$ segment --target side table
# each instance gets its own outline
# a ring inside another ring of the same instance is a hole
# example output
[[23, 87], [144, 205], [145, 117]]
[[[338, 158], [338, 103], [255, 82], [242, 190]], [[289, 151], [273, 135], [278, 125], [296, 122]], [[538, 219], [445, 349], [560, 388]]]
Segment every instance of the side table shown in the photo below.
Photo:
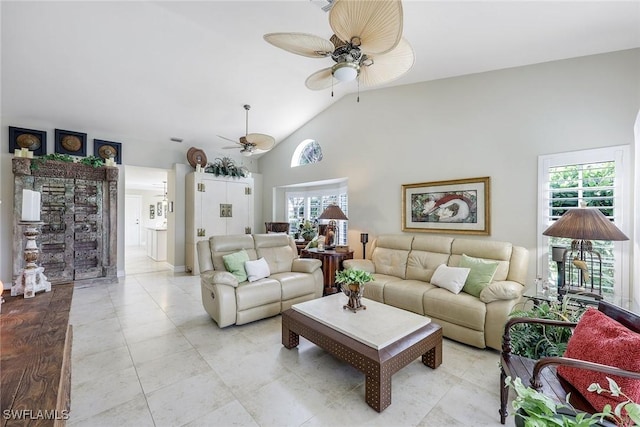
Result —
[[312, 258], [321, 260], [324, 278], [324, 295], [334, 294], [339, 291], [338, 286], [335, 281], [335, 276], [336, 272], [342, 269], [342, 261], [346, 259], [353, 259], [354, 251], [352, 250], [345, 252], [338, 252], [334, 250], [330, 250], [318, 251], [317, 248], [312, 248], [308, 249], [302, 249], [300, 256], [303, 258]]

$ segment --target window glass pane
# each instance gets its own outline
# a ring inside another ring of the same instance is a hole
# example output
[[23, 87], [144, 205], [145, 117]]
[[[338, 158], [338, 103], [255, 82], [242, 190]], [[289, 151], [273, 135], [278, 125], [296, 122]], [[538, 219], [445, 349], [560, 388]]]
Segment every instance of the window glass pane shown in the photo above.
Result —
[[316, 163], [320, 162], [323, 158], [322, 150], [320, 144], [316, 141], [311, 139], [307, 139], [299, 144], [295, 151], [292, 157], [291, 163], [291, 167], [295, 167], [308, 164]]

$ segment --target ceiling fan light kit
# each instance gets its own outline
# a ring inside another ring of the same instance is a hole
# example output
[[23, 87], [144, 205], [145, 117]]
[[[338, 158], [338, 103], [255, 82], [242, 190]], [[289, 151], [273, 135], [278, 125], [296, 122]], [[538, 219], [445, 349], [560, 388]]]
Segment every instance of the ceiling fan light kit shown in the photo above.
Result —
[[332, 75], [338, 80], [342, 82], [346, 82], [354, 80], [359, 74], [360, 67], [357, 63], [349, 62], [336, 63], [332, 68]]
[[275, 144], [275, 139], [269, 135], [258, 133], [248, 133], [248, 113], [251, 107], [250, 105], [246, 104], [242, 106], [246, 112], [246, 121], [245, 136], [240, 137], [238, 141], [218, 135], [221, 138], [235, 143], [238, 145], [223, 147], [225, 149], [241, 149], [240, 153], [244, 156], [250, 156], [254, 154], [259, 154], [264, 153], [272, 149]]
[[313, 73], [306, 79], [305, 84], [310, 90], [323, 90], [341, 82], [357, 80], [359, 85], [370, 86], [385, 84], [403, 75], [411, 69], [415, 60], [413, 50], [408, 42], [402, 38], [403, 20], [402, 4], [400, 0], [335, 0], [329, 14], [329, 23], [333, 33], [329, 40], [306, 33], [272, 33], [264, 35], [264, 40], [277, 47], [292, 53], [313, 58], [325, 58], [329, 56], [336, 64]]

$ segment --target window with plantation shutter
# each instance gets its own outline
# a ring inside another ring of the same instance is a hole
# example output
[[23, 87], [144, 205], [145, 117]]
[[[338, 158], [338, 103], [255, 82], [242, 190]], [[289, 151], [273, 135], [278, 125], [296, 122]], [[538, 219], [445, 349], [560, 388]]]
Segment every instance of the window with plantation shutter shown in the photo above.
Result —
[[[337, 204], [348, 217], [348, 205], [347, 188], [345, 184], [338, 186], [333, 185], [314, 187], [299, 191], [290, 191], [286, 192], [287, 212], [287, 217], [291, 225], [291, 229], [294, 233], [298, 223], [299, 224], [306, 219], [317, 224], [318, 218], [329, 205]], [[345, 245], [347, 241], [348, 221], [337, 221], [337, 225], [339, 229], [337, 244]]]
[[[538, 224], [539, 248], [538, 277], [550, 279], [556, 287], [558, 280], [558, 264], [552, 259], [552, 247], [571, 248], [571, 239], [543, 236], [541, 233], [568, 210], [580, 207], [582, 203], [588, 207], [596, 207], [619, 228], [624, 232], [630, 207], [629, 195], [625, 191], [629, 184], [629, 171], [625, 169], [624, 159], [629, 157], [629, 149], [626, 145], [599, 149], [539, 156], [539, 200], [540, 214]], [[603, 241], [593, 241], [593, 249], [600, 254], [602, 263], [602, 293], [611, 299], [615, 297], [627, 298], [629, 278], [628, 256], [625, 246], [622, 242]]]

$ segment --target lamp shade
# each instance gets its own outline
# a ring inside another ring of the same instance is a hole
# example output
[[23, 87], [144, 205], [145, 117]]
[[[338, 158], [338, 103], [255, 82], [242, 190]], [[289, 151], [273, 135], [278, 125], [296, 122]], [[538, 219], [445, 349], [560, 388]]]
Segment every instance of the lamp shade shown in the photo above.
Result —
[[333, 204], [328, 206], [317, 219], [336, 220], [348, 220], [347, 216], [343, 212], [338, 205]]
[[596, 208], [590, 208], [583, 207], [569, 210], [565, 213], [541, 234], [548, 236], [568, 238], [576, 240], [594, 240], [617, 241], [628, 240], [628, 237], [622, 232]]

